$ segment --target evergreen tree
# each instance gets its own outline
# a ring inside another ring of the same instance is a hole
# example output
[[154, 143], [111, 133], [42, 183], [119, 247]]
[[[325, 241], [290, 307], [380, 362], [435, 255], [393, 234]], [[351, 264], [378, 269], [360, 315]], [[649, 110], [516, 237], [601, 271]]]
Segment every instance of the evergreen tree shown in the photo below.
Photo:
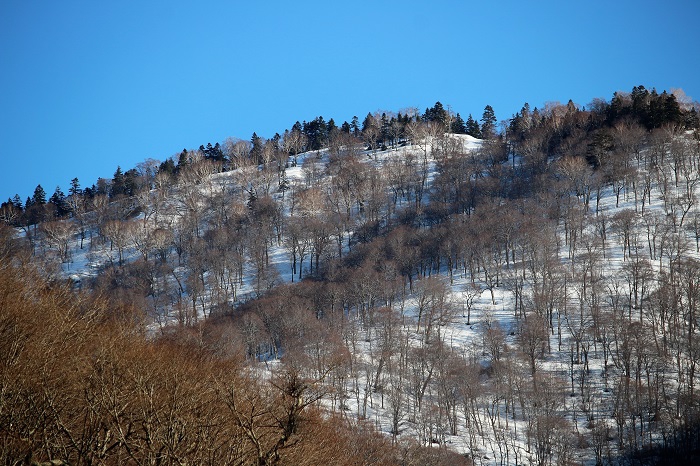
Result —
[[496, 127], [497, 121], [494, 110], [490, 105], [486, 105], [481, 119], [481, 134], [484, 139], [492, 139], [496, 134]]
[[275, 149], [276, 150], [281, 150], [281, 145], [282, 137], [277, 131], [273, 137], [272, 137], [270, 141]]
[[185, 166], [189, 164], [190, 160], [189, 154], [187, 150], [188, 149], [183, 149], [183, 151], [179, 154], [178, 158], [177, 167], [176, 165], [177, 171], [178, 171], [182, 170]]
[[374, 127], [378, 128], [378, 124], [376, 120], [372, 114], [368, 112], [368, 113], [364, 120], [363, 121], [362, 128], [362, 132], [365, 133], [370, 127]]
[[481, 130], [478, 122], [474, 120], [470, 113], [467, 120], [465, 124], [466, 128], [466, 133], [471, 136], [477, 138], [481, 138]]
[[380, 132], [382, 144], [386, 145], [386, 142], [389, 138], [389, 128], [390, 122], [387, 117], [386, 113], [382, 113], [380, 121]]
[[662, 95], [663, 99], [663, 116], [664, 124], [680, 125], [683, 121], [683, 118], [681, 110], [676, 98], [675, 94], [668, 94], [664, 91]]
[[262, 163], [262, 154], [264, 142], [262, 138], [258, 136], [256, 132], [254, 132], [251, 138], [251, 145], [252, 143], [251, 152], [251, 158], [258, 164]]
[[128, 196], [132, 196], [136, 194], [139, 190], [140, 186], [140, 176], [138, 172], [134, 167], [124, 173], [124, 193]]
[[219, 161], [224, 161], [224, 155], [220, 145], [217, 141], [211, 151], [211, 155], [214, 160]]
[[125, 182], [123, 173], [119, 165], [113, 176], [110, 191], [110, 197], [114, 198], [115, 197], [125, 194], [125, 190], [126, 190], [124, 182]]
[[338, 128], [332, 117], [328, 122], [327, 125], [327, 134], [331, 134], [332, 131]]
[[37, 225], [39, 223], [43, 221], [46, 215], [46, 193], [40, 184], [35, 189], [32, 197], [27, 199], [26, 206], [26, 212], [27, 210], [29, 224]]
[[352, 133], [354, 136], [359, 137], [360, 133], [359, 120], [357, 116], [353, 116], [353, 117], [350, 124]]
[[61, 190], [60, 186], [56, 186], [55, 190], [48, 202], [53, 205], [53, 213], [55, 217], [59, 218], [65, 216], [69, 211], [68, 207], [66, 204], [65, 199], [65, 195]]
[[655, 88], [648, 94], [646, 110], [643, 114], [643, 120], [648, 129], [661, 127], [665, 123], [664, 112], [664, 105], [665, 95], [659, 96]]
[[42, 206], [46, 204], [46, 192], [40, 184], [35, 188], [33, 195], [31, 199], [31, 205]]
[[690, 111], [685, 114], [684, 119], [685, 128], [690, 130], [695, 129], [700, 129], [700, 119], [697, 112], [695, 108], [691, 108]]
[[205, 158], [218, 162], [222, 162], [225, 158], [222, 150], [218, 141], [214, 146], [210, 143], [205, 147], [201, 144], [199, 150], [204, 154]]
[[428, 121], [436, 122], [440, 124], [444, 127], [446, 126], [448, 118], [448, 114], [439, 100], [432, 108], [427, 108], [423, 116], [423, 120], [427, 122]]
[[345, 120], [341, 126], [341, 130], [343, 133], [350, 134], [351, 130], [351, 128], [350, 124], [346, 121]]
[[76, 177], [71, 180], [71, 184], [69, 190], [69, 195], [74, 196], [81, 193], [82, 192], [79, 181], [77, 177]]
[[[646, 113], [649, 102], [650, 92], [646, 90], [644, 86], [640, 85], [641, 86], [634, 86], [631, 93], [632, 105], [632, 110], [637, 116], [642, 118], [646, 117]], [[654, 95], [656, 92], [654, 89], [653, 91]]]
[[619, 119], [630, 113], [631, 109], [625, 100], [624, 96], [617, 92], [615, 92], [607, 109], [607, 123], [612, 126]]
[[16, 195], [12, 198], [12, 204], [17, 208], [21, 210], [23, 209], [22, 203], [21, 199], [18, 194], [14, 194]]
[[166, 173], [171, 176], [175, 174], [176, 170], [176, 166], [172, 158], [169, 158], [160, 164], [158, 171], [161, 172]]
[[310, 122], [304, 122], [303, 131], [308, 140], [308, 148], [311, 150], [319, 150], [326, 144], [328, 132], [328, 127], [323, 117], [320, 116]]
[[460, 115], [458, 112], [452, 124], [451, 129], [452, 133], [459, 134], [466, 134], [466, 126], [464, 121]]

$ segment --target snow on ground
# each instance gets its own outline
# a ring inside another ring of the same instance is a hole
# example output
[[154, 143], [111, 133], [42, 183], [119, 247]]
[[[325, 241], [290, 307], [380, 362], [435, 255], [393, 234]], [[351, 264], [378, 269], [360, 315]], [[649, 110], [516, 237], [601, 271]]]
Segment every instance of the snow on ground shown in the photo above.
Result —
[[[487, 367], [491, 358], [484, 348], [484, 336], [487, 328], [495, 326], [503, 330], [506, 346], [516, 347], [518, 330], [513, 293], [502, 286], [494, 289], [493, 301], [483, 282], [476, 281], [481, 291], [474, 299], [468, 323], [465, 314], [465, 297], [463, 291], [472, 283], [472, 278], [463, 274], [455, 276], [449, 287], [452, 301], [458, 310], [441, 330], [444, 342], [467, 360]], [[519, 432], [525, 432], [527, 425], [523, 419], [513, 420], [502, 414], [490, 419], [488, 412], [480, 411], [479, 415], [486, 431], [486, 436], [479, 436], [475, 445], [470, 439], [462, 418], [459, 423], [457, 436], [446, 435], [442, 427], [434, 426], [436, 439], [459, 452], [470, 454], [477, 464], [496, 464], [502, 460], [504, 444], [510, 445], [508, 463], [532, 461], [533, 457]], [[71, 261], [62, 265], [62, 274], [77, 282], [96, 276], [104, 267], [119, 262], [119, 252], [110, 241], [98, 243], [97, 236], [89, 233], [81, 250], [79, 238], [74, 237], [70, 245]], [[390, 436], [392, 419], [389, 400], [383, 391], [366, 392], [371, 386], [369, 368], [365, 375], [360, 375], [349, 381], [344, 402], [348, 416], [358, 416], [361, 411], [383, 432]], [[579, 325], [572, 311], [565, 317], [559, 308], [556, 313], [563, 330], [560, 344], [559, 335], [550, 335], [550, 345], [559, 348], [538, 362], [538, 370], [559, 375], [562, 380], [580, 377], [581, 366], [571, 364], [569, 348], [574, 344], [569, 326]], [[622, 211], [640, 212], [640, 205], [629, 190], [623, 190], [618, 203], [617, 193], [609, 186], [604, 188], [600, 199], [591, 199], [587, 216], [605, 215], [609, 220]], [[591, 397], [602, 407], [611, 403], [611, 391], [603, 382], [603, 362], [599, 351], [590, 350], [590, 378], [597, 381], [592, 386]], [[325, 164], [329, 156], [327, 149], [301, 154], [297, 157], [298, 163], [286, 169], [286, 176], [292, 186], [303, 184], [308, 174], [305, 170], [309, 163]], [[617, 235], [610, 234], [604, 250], [606, 260], [602, 275], [616, 276], [625, 262], [622, 246]], [[408, 151], [421, 155], [421, 148], [416, 146], [403, 146], [383, 151], [363, 152], [364, 162], [382, 167], [394, 159], [405, 157]], [[280, 282], [292, 281], [289, 251], [282, 245], [272, 244], [269, 261], [277, 269]], [[415, 331], [418, 314], [416, 296], [412, 295], [400, 307], [406, 319], [405, 329], [415, 347], [420, 346], [422, 337]], [[371, 336], [372, 329], [362, 329], [357, 339], [357, 363], [373, 365], [372, 346], [377, 344]], [[585, 429], [586, 417], [576, 405], [582, 402], [580, 396], [571, 396], [565, 400], [567, 411], [577, 413], [568, 419], [578, 429]], [[237, 301], [244, 301], [254, 296], [253, 270], [249, 263], [245, 268], [243, 283], [237, 293]], [[205, 184], [198, 189], [226, 189], [238, 173], [226, 172], [211, 175], [209, 188]], [[403, 435], [420, 437], [419, 423], [405, 415], [400, 422]], [[483, 142], [468, 136], [455, 136], [466, 151], [478, 151]], [[130, 244], [122, 249], [122, 260], [133, 261], [140, 257], [137, 248]], [[665, 216], [664, 201], [657, 196], [644, 207]], [[155, 322], [161, 327], [178, 321], [174, 309], [172, 314], [162, 316]], [[579, 304], [575, 290], [567, 290], [568, 306], [575, 310]], [[208, 298], [204, 297], [196, 308], [200, 319], [207, 315]], [[563, 244], [559, 251], [561, 263], [565, 266], [570, 263], [568, 248]], [[435, 174], [435, 161], [430, 157], [429, 182]], [[174, 212], [168, 222], [175, 226], [180, 219]], [[688, 255], [696, 258], [700, 257], [694, 248], [689, 248]], [[326, 402], [330, 408], [339, 409], [335, 400]], [[284, 193], [284, 202], [288, 210], [290, 193]], [[664, 263], [652, 260], [652, 266], [658, 270]], [[586, 463], [592, 463], [593, 454], [588, 450]], [[433, 141], [425, 141], [426, 154]], [[276, 193], [277, 200], [283, 200], [283, 194]], [[598, 200], [599, 213], [594, 211]], [[492, 438], [500, 433], [500, 439]], [[144, 221], [142, 216], [135, 221]], [[426, 404], [432, 395], [428, 394]]]

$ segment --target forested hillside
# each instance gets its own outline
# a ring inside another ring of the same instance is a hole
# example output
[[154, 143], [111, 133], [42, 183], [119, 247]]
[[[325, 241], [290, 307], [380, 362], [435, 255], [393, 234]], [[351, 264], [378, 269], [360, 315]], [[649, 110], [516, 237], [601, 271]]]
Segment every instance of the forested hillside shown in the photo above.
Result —
[[1, 205], [0, 355], [0, 454], [10, 463], [57, 460], [78, 464], [158, 463], [307, 464], [619, 464], [698, 460], [700, 399], [696, 391], [700, 353], [700, 142], [698, 105], [641, 86], [586, 105], [549, 103], [540, 109], [525, 104], [519, 113], [500, 123], [489, 105], [478, 121], [452, 113], [440, 103], [421, 111], [381, 112], [340, 124], [319, 116], [271, 138], [231, 139], [180, 153], [164, 161], [149, 160], [84, 189], [75, 178], [66, 196], [58, 187], [49, 200], [40, 185], [23, 204], [17, 195]]

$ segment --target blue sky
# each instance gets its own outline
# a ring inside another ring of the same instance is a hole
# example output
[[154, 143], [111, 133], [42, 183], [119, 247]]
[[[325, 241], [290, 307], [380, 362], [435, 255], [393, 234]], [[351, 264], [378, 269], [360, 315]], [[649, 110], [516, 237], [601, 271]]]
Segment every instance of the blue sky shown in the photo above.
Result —
[[333, 117], [338, 124], [369, 112], [416, 107], [422, 110], [438, 101], [466, 117], [470, 112], [478, 119], [487, 103], [493, 107], [499, 120], [509, 118], [527, 102], [540, 108], [546, 101], [575, 101], [579, 106], [640, 84], [659, 90], [681, 88], [695, 100], [700, 100], [700, 2], [695, 0], [617, 1], [370, 1], [340, 2], [322, 1], [122, 1], [118, 2], [7, 0], [0, 5], [0, 201], [17, 194], [24, 200], [40, 183], [50, 196], [58, 184], [66, 193], [71, 179], [77, 176], [84, 188], [102, 177], [111, 178], [118, 164], [125, 170], [148, 158], [163, 160], [181, 150], [234, 137], [249, 139], [254, 131], [267, 138], [299, 121]]

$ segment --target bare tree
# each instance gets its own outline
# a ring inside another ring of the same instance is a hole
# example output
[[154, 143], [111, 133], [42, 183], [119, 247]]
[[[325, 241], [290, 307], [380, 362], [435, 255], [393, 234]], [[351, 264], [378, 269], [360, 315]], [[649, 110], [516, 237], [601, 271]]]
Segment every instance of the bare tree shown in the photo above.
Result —
[[307, 143], [307, 136], [300, 131], [296, 130], [292, 130], [291, 132], [285, 132], [284, 138], [282, 143], [285, 151], [290, 154], [293, 158], [293, 166], [296, 166], [298, 161], [298, 154], [303, 150]]

